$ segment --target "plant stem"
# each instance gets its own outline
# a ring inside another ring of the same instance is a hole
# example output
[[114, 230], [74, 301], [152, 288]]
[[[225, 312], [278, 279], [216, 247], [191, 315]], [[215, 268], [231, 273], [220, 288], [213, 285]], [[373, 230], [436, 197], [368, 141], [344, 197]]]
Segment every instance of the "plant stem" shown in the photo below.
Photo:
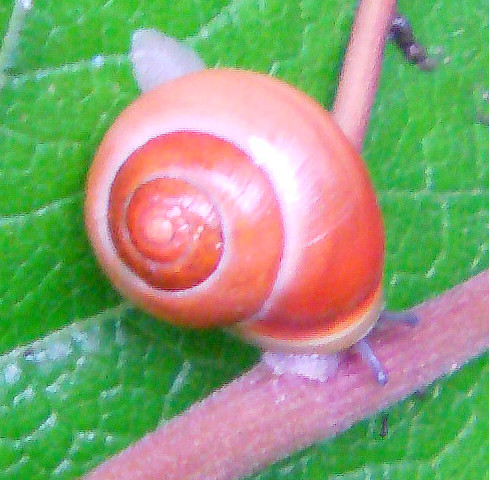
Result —
[[377, 356], [388, 371], [389, 382], [380, 387], [359, 355], [347, 354], [335, 375], [325, 382], [312, 381], [293, 375], [274, 376], [265, 365], [260, 364], [238, 379], [224, 387], [93, 471], [85, 480], [120, 480], [137, 478], [141, 480], [193, 480], [200, 479], [229, 480], [241, 478], [298, 449], [347, 429], [354, 423], [383, 409], [425, 386], [440, 376], [453, 371], [489, 347], [489, 270], [414, 309], [421, 321], [414, 327], [399, 324], [375, 331], [369, 341]]
[[350, 38], [350, 42], [345, 57], [333, 109], [333, 113], [337, 122], [357, 151], [361, 151], [377, 89], [378, 81], [381, 69], [385, 42], [395, 10], [396, 0], [364, 0], [360, 3]]
[[32, 5], [31, 0], [15, 0], [7, 31], [5, 34], [0, 50], [0, 90], [3, 88], [6, 82], [6, 69], [11, 66], [19, 41], [19, 35], [24, 25], [27, 12], [31, 9]]

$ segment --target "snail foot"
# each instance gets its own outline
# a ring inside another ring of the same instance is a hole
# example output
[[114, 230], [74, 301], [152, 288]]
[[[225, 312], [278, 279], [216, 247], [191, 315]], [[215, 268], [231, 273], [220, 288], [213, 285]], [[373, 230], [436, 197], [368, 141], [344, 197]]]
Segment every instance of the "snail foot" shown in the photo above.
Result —
[[323, 382], [327, 380], [336, 372], [339, 362], [339, 354], [306, 354], [284, 353], [267, 351], [263, 353], [262, 360], [276, 375], [291, 374], [306, 378], [312, 380]]

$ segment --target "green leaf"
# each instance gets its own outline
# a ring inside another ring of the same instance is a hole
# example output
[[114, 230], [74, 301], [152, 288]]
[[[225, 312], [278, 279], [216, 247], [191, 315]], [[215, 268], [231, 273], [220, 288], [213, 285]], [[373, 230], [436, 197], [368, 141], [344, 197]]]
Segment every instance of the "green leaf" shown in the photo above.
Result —
[[[98, 2], [87, 0], [77, 2], [38, 0], [28, 13], [0, 101], [0, 479], [74, 479], [252, 365], [259, 352], [219, 332], [193, 332], [162, 324], [130, 307], [113, 289], [100, 271], [85, 236], [83, 224], [83, 187], [93, 153], [111, 121], [138, 95], [127, 56], [131, 32], [138, 27], [156, 27], [195, 46], [210, 65], [237, 66], [268, 72], [294, 83], [326, 105], [331, 104], [356, 2], [302, 0], [207, 0]], [[489, 113], [489, 52], [484, 45], [489, 32], [489, 3], [485, 0], [443, 0], [439, 2], [400, 2], [400, 10], [410, 16], [416, 34], [440, 60], [438, 69], [427, 74], [408, 64], [391, 44], [387, 49], [381, 84], [364, 152], [384, 214], [388, 243], [385, 282], [389, 307], [403, 308], [430, 297], [489, 266], [489, 127], [486, 120]], [[487, 358], [479, 358], [455, 374], [389, 410], [389, 433], [382, 439], [380, 414], [355, 426], [347, 432], [291, 456], [252, 478], [293, 480], [387, 478], [392, 479], [487, 478], [483, 466], [489, 453], [487, 395], [489, 380]], [[13, 2], [0, 3], [0, 34], [5, 34]]]

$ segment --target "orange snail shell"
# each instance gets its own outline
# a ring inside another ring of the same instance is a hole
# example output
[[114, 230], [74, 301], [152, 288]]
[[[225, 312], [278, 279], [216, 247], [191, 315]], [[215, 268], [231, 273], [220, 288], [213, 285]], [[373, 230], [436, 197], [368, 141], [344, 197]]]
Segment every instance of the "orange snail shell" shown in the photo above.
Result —
[[383, 306], [381, 287], [384, 251], [383, 227], [379, 210], [365, 165], [327, 111], [299, 90], [268, 76], [244, 71], [215, 69], [191, 74], [170, 82], [142, 95], [119, 116], [104, 138], [90, 171], [86, 202], [86, 224], [96, 254], [115, 286], [139, 306], [173, 323], [197, 326], [232, 325], [241, 335], [265, 348], [296, 352], [333, 352], [350, 346], [364, 336], [376, 322]]

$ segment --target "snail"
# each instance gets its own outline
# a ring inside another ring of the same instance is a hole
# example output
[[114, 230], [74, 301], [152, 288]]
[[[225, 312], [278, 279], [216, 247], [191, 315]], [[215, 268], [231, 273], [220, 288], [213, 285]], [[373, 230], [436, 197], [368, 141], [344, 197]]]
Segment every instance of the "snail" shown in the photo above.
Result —
[[169, 322], [194, 327], [228, 327], [242, 337], [269, 351], [302, 354], [335, 354], [363, 339], [376, 324], [384, 309], [382, 286], [384, 255], [384, 229], [376, 196], [364, 162], [325, 108], [295, 87], [264, 74], [234, 69], [199, 70], [192, 59], [191, 73], [179, 73], [161, 85], [153, 86], [122, 112], [106, 134], [96, 154], [88, 176], [85, 212], [87, 232], [100, 263], [117, 289], [143, 309]]

